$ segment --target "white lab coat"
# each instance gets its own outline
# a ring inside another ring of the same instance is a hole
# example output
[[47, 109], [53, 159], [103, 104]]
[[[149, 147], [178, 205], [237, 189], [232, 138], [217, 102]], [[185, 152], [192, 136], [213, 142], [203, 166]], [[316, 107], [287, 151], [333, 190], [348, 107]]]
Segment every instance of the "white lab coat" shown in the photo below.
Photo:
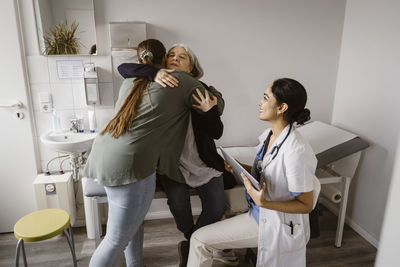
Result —
[[[266, 181], [266, 186], [265, 199], [273, 201], [287, 201], [294, 198], [289, 192], [308, 192], [314, 190], [315, 171], [317, 164], [317, 160], [311, 147], [307, 142], [293, 126], [291, 132], [281, 147], [276, 157], [271, 161], [271, 153], [273, 146], [280, 144], [285, 137], [289, 129], [288, 125], [282, 132], [267, 152], [263, 159], [261, 175], [261, 181]], [[309, 220], [309, 214], [293, 214], [260, 208], [258, 251], [257, 266], [280, 267], [297, 267], [306, 266], [306, 245], [310, 237]], [[260, 142], [259, 149], [262, 145], [270, 130], [268, 129], [259, 137]], [[294, 226], [292, 235], [290, 224], [291, 220]]]

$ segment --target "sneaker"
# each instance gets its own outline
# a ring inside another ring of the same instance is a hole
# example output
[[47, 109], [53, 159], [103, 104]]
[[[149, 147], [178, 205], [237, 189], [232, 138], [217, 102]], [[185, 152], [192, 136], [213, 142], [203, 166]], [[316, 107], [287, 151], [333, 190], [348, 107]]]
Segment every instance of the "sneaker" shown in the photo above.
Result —
[[232, 249], [229, 249], [225, 250], [214, 250], [213, 253], [213, 260], [216, 260], [224, 263], [231, 266], [237, 266], [239, 263], [239, 258], [237, 257]]
[[187, 265], [189, 250], [189, 241], [185, 240], [183, 241], [181, 241], [178, 245], [179, 261], [180, 259], [179, 266], [180, 267], [186, 267]]

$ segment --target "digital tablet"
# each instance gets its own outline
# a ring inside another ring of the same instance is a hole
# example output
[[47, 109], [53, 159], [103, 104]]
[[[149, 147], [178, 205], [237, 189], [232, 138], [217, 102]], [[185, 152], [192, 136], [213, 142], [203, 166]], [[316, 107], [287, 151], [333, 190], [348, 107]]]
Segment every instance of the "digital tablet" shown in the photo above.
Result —
[[241, 173], [243, 173], [248, 177], [254, 188], [260, 191], [260, 186], [258, 181], [250, 174], [231, 156], [221, 147], [219, 147], [223, 155], [223, 156], [227, 162], [231, 167], [234, 173], [234, 176], [239, 184], [243, 184], [243, 179], [241, 175]]

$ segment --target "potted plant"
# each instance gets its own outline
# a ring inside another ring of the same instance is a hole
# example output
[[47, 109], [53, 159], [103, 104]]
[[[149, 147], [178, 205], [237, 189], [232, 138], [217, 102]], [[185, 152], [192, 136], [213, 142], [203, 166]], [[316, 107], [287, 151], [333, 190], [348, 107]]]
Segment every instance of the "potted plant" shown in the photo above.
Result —
[[49, 30], [51, 31], [47, 33], [44, 37], [45, 47], [45, 53], [49, 55], [72, 54], [79, 54], [79, 47], [80, 41], [75, 35], [78, 27], [78, 23], [74, 22], [68, 27], [65, 23], [61, 22], [60, 24], [56, 25]]

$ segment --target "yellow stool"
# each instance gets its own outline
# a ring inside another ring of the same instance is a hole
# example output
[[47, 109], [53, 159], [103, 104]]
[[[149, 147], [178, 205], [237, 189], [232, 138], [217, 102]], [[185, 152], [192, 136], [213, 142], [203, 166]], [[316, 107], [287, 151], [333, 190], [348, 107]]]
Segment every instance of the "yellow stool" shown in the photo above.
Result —
[[22, 248], [23, 258], [25, 267], [27, 266], [27, 263], [24, 246], [24, 242], [35, 242], [49, 239], [60, 234], [64, 233], [66, 237], [72, 254], [74, 266], [77, 266], [72, 228], [70, 224], [70, 217], [68, 213], [61, 209], [44, 209], [29, 214], [18, 220], [14, 227], [14, 235], [18, 240], [16, 249], [15, 266], [19, 266], [19, 256], [20, 248]]

